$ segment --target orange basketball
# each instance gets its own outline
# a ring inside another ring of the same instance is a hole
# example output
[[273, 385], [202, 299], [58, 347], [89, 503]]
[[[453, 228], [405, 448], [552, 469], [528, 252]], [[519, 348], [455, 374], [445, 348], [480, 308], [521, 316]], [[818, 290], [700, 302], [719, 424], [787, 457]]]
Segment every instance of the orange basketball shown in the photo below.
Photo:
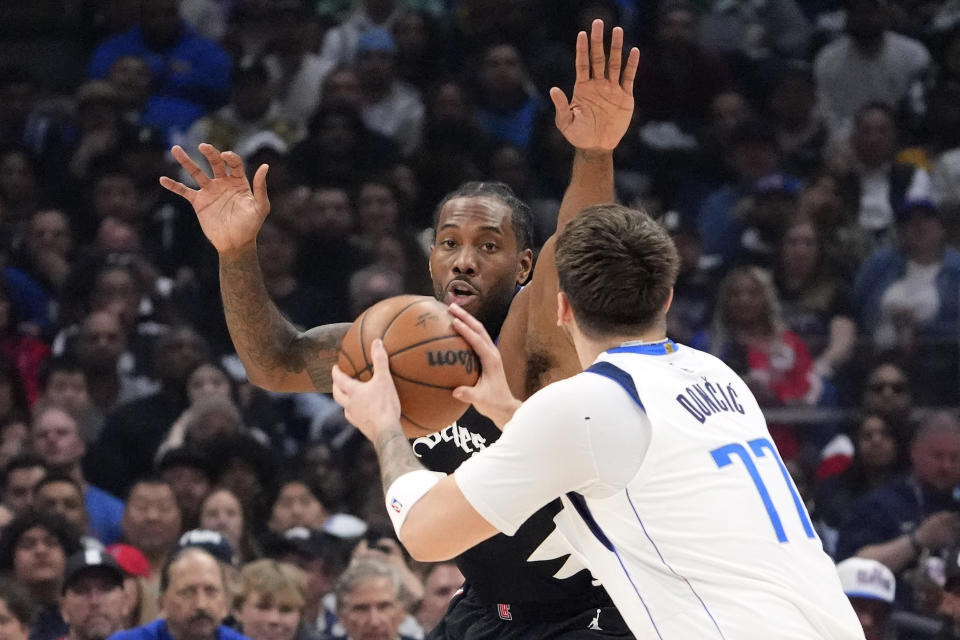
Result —
[[411, 439], [442, 430], [462, 416], [468, 405], [453, 398], [451, 391], [459, 386], [475, 384], [479, 376], [478, 358], [470, 346], [452, 327], [452, 317], [444, 304], [429, 296], [402, 295], [386, 299], [370, 307], [355, 320], [343, 339], [337, 365], [346, 373], [362, 381], [368, 380], [372, 375], [370, 348], [374, 339], [381, 338], [390, 361], [390, 368], [401, 403], [401, 421], [405, 434]]

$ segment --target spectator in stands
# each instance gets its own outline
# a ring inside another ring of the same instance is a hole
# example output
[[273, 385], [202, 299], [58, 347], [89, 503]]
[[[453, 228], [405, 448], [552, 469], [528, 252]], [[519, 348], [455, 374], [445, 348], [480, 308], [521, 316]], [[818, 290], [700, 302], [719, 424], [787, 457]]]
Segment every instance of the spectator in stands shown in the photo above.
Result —
[[956, 385], [941, 378], [953, 375], [957, 366], [957, 324], [960, 319], [960, 252], [947, 246], [945, 228], [940, 209], [930, 201], [909, 201], [902, 208], [898, 228], [901, 239], [899, 247], [878, 250], [861, 267], [854, 285], [853, 298], [863, 330], [872, 337], [874, 346], [880, 351], [891, 350], [922, 362], [911, 374], [924, 403], [949, 403], [955, 401]]
[[67, 627], [60, 614], [59, 603], [64, 577], [66, 558], [81, 549], [79, 535], [58, 514], [35, 512], [27, 512], [17, 517], [3, 529], [3, 534], [0, 540], [0, 570], [10, 572], [17, 582], [29, 592], [38, 609], [31, 628], [30, 640], [56, 640], [66, 635]]
[[34, 137], [48, 125], [36, 112], [38, 93], [38, 84], [28, 68], [18, 65], [5, 65], [0, 71], [0, 103], [6, 106], [0, 116], [0, 147], [26, 145], [33, 153], [38, 154], [43, 148], [45, 141], [42, 136]]
[[188, 547], [175, 554], [163, 569], [160, 584], [160, 596], [161, 618], [144, 626], [120, 632], [113, 636], [114, 640], [160, 640], [167, 638], [174, 640], [241, 640], [245, 637], [221, 623], [228, 614], [228, 593], [225, 572], [219, 561], [206, 550], [195, 547]]
[[114, 314], [107, 311], [95, 311], [87, 315], [80, 326], [75, 348], [76, 357], [85, 372], [87, 386], [93, 406], [101, 415], [105, 415], [121, 404], [135, 399], [141, 394], [142, 382], [130, 372], [132, 356], [128, 355], [126, 333], [118, 317]]
[[879, 0], [847, 0], [846, 34], [823, 48], [816, 56], [814, 68], [822, 111], [828, 118], [832, 128], [841, 130], [849, 127], [855, 115], [868, 103], [879, 102], [895, 109], [906, 96], [912, 84], [920, 80], [930, 64], [930, 55], [925, 46], [919, 42], [890, 30], [890, 19], [888, 4]]
[[816, 84], [810, 66], [804, 62], [794, 62], [778, 75], [768, 98], [768, 102], [776, 130], [778, 143], [783, 153], [783, 168], [790, 173], [801, 178], [808, 178], [823, 166], [823, 154], [829, 138], [829, 131], [826, 123], [816, 108]]
[[873, 235], [875, 244], [890, 244], [897, 213], [909, 202], [930, 199], [931, 191], [930, 177], [924, 169], [896, 162], [895, 157], [898, 146], [898, 134], [892, 109], [880, 103], [869, 103], [856, 113], [851, 141], [854, 154], [854, 172], [859, 178], [859, 225]]
[[161, 385], [160, 390], [153, 394], [122, 405], [109, 415], [96, 447], [92, 454], [91, 481], [121, 496], [134, 480], [149, 473], [152, 468], [155, 453], [173, 423], [186, 407], [184, 385], [187, 374], [200, 362], [208, 358], [209, 347], [204, 339], [192, 328], [180, 327], [161, 337], [157, 344], [156, 375]]
[[424, 105], [418, 91], [398, 78], [395, 69], [396, 48], [391, 34], [386, 29], [373, 28], [361, 35], [357, 42], [355, 66], [359, 77], [362, 101], [361, 110], [364, 122], [368, 128], [392, 140], [403, 155], [408, 156], [414, 152], [421, 142], [424, 115]]
[[37, 510], [59, 514], [76, 531], [81, 532], [81, 543], [85, 549], [100, 550], [104, 548], [104, 544], [90, 533], [90, 519], [84, 502], [83, 489], [74, 479], [63, 473], [54, 471], [44, 477], [37, 485], [35, 489], [35, 505]]
[[[299, 238], [295, 229], [283, 219], [270, 217], [262, 225], [258, 238], [258, 255], [265, 285], [269, 294], [286, 318], [299, 327], [307, 328], [336, 321], [338, 313], [317, 289], [299, 281], [294, 271], [300, 253]], [[315, 251], [314, 247], [310, 246], [309, 251]]]
[[95, 409], [91, 401], [85, 370], [77, 359], [70, 356], [55, 356], [48, 359], [41, 368], [39, 378], [41, 395], [40, 399], [41, 403], [58, 407], [65, 410], [79, 422], [83, 440], [89, 444], [95, 441], [103, 422], [103, 414]]
[[638, 70], [635, 91], [638, 116], [643, 123], [671, 123], [684, 133], [695, 133], [705, 126], [709, 119], [711, 103], [716, 95], [728, 88], [730, 80], [728, 70], [721, 59], [703, 50], [697, 40], [699, 20], [693, 5], [674, 0], [661, 4], [658, 10], [655, 38], [649, 51], [644, 52], [643, 63]]
[[38, 409], [34, 414], [31, 432], [33, 449], [43, 460], [47, 468], [61, 472], [73, 478], [76, 483], [83, 488], [86, 510], [90, 517], [90, 527], [93, 534], [105, 544], [113, 543], [121, 537], [120, 522], [123, 516], [123, 504], [120, 500], [99, 488], [86, 482], [81, 462], [86, 452], [86, 445], [81, 437], [76, 419], [64, 410], [53, 406]]
[[2, 498], [2, 505], [15, 516], [20, 515], [30, 510], [34, 503], [36, 484], [46, 475], [47, 470], [42, 459], [33, 453], [23, 453], [12, 458], [3, 469]]
[[0, 353], [0, 423], [26, 422], [29, 414], [29, 406], [26, 392], [15, 362], [11, 360], [4, 355]]
[[854, 314], [849, 305], [849, 293], [843, 276], [824, 253], [819, 228], [808, 219], [798, 217], [783, 224], [775, 275], [782, 311], [786, 325], [804, 341], [815, 360], [814, 369], [825, 380], [834, 378], [836, 372], [841, 370], [853, 354], [856, 336], [856, 325], [853, 319]]
[[340, 25], [331, 29], [325, 34], [321, 49], [321, 56], [337, 65], [354, 62], [360, 37], [366, 32], [375, 28], [391, 29], [401, 16], [402, 11], [396, 0], [361, 0], [354, 3], [355, 7]]
[[442, 65], [438, 59], [438, 52], [441, 48], [439, 41], [439, 26], [436, 20], [428, 11], [408, 9], [395, 21], [391, 29], [396, 45], [396, 67], [398, 76], [405, 82], [423, 92], [433, 85], [442, 71]]
[[346, 566], [349, 557], [348, 553], [339, 548], [335, 538], [318, 530], [313, 530], [302, 527], [296, 527], [278, 535], [270, 536], [265, 541], [264, 550], [267, 557], [297, 566], [307, 574], [307, 585], [302, 622], [311, 631], [327, 632], [336, 624], [336, 617], [332, 609], [327, 607], [325, 603], [333, 592], [336, 581]]
[[181, 512], [183, 529], [195, 529], [198, 525], [202, 504], [211, 488], [213, 480], [212, 466], [204, 453], [196, 446], [183, 446], [169, 449], [159, 457], [156, 469], [157, 475], [171, 486]]
[[415, 617], [424, 631], [428, 633], [434, 629], [445, 613], [458, 589], [463, 585], [464, 578], [454, 562], [439, 562], [429, 567], [423, 581], [424, 585], [424, 594], [415, 611]]
[[94, 52], [88, 70], [90, 78], [104, 78], [117, 58], [128, 55], [142, 56], [148, 61], [154, 80], [154, 94], [191, 102], [208, 110], [218, 107], [225, 101], [230, 80], [230, 58], [218, 44], [199, 35], [180, 18], [177, 0], [148, 0], [141, 4], [139, 22], [132, 28], [101, 43]]
[[[406, 554], [392, 532], [386, 534], [374, 527], [369, 527], [356, 545], [351, 555], [352, 561], [370, 558], [384, 562], [392, 566], [400, 577], [402, 586], [400, 596], [401, 604], [406, 612], [412, 610], [424, 595], [424, 584], [422, 578], [410, 568]], [[406, 630], [407, 621], [400, 629]], [[406, 620], [413, 617], [405, 616]]]
[[891, 632], [893, 627], [890, 620], [896, 593], [896, 581], [890, 570], [880, 562], [864, 558], [850, 558], [838, 564], [837, 569], [844, 592], [850, 600], [863, 629], [866, 640], [888, 640], [893, 637]]
[[503, 44], [490, 47], [485, 51], [477, 78], [478, 103], [476, 113], [481, 126], [491, 140], [508, 142], [525, 149], [531, 138], [542, 104], [526, 71], [519, 51], [513, 45]]
[[48, 294], [58, 297], [70, 274], [73, 251], [73, 236], [69, 219], [62, 210], [54, 208], [40, 208], [33, 213], [27, 226], [22, 247], [12, 258], [11, 262], [30, 276], [41, 285]]
[[804, 3], [793, 0], [771, 0], [760, 4], [745, 2], [718, 2], [706, 3], [712, 8], [703, 18], [701, 39], [707, 49], [730, 54], [740, 51], [756, 57], [761, 49], [773, 49], [780, 55], [787, 58], [805, 55], [810, 32], [810, 25], [800, 8]]
[[241, 570], [242, 584], [241, 591], [235, 594], [232, 605], [233, 611], [243, 633], [252, 640], [294, 640], [298, 633], [305, 604], [307, 575], [295, 566], [264, 558], [248, 564]]
[[294, 527], [305, 527], [309, 529], [321, 529], [329, 514], [317, 491], [296, 475], [292, 475], [278, 484], [278, 491], [273, 501], [267, 526], [271, 531], [280, 534]]
[[[855, 555], [880, 561], [896, 574], [902, 585], [903, 570], [913, 564], [924, 548], [934, 552], [956, 546], [960, 541], [960, 505], [954, 497], [954, 489], [960, 482], [960, 424], [954, 416], [944, 411], [932, 414], [924, 420], [913, 439], [910, 450], [911, 472], [907, 475], [890, 481], [854, 504], [839, 532], [836, 558], [843, 559]], [[902, 606], [910, 606], [909, 589], [898, 589], [897, 602]]]
[[209, 492], [201, 505], [199, 521], [199, 528], [218, 532], [229, 542], [234, 551], [239, 565], [252, 560], [258, 556], [258, 549], [252, 534], [240, 501], [234, 493], [228, 489], [222, 487], [218, 487]]
[[10, 359], [15, 365], [27, 396], [27, 401], [31, 406], [39, 396], [39, 372], [44, 360], [50, 355], [50, 349], [47, 344], [35, 336], [22, 330], [20, 319], [12, 303], [11, 291], [4, 276], [0, 272], [0, 354]]
[[148, 584], [155, 589], [160, 585], [162, 570], [181, 532], [181, 515], [172, 488], [166, 483], [158, 479], [145, 478], [136, 482], [131, 488], [127, 499], [122, 523], [125, 541], [142, 552], [149, 562], [150, 570]]
[[[835, 552], [837, 532], [854, 504], [873, 490], [885, 485], [897, 475], [906, 471], [908, 467], [909, 440], [900, 432], [896, 430], [880, 415], [867, 413], [857, 420], [849, 436], [854, 448], [852, 459], [845, 456], [833, 456], [824, 460], [818, 472], [815, 503], [817, 507], [817, 515], [822, 524], [821, 531], [829, 534], [829, 539], [824, 539], [825, 548], [831, 553]], [[834, 468], [841, 465], [847, 466], [841, 472]]]
[[35, 609], [32, 599], [20, 585], [7, 579], [0, 579], [0, 630], [0, 634], [7, 640], [28, 640]]
[[147, 584], [146, 580], [150, 574], [149, 563], [143, 554], [133, 546], [121, 543], [115, 543], [106, 549], [107, 553], [114, 557], [124, 574], [124, 591], [129, 613], [123, 627], [127, 629], [150, 623], [158, 618], [158, 608], [155, 595]]
[[268, 72], [271, 86], [285, 116], [304, 128], [318, 107], [322, 98], [324, 81], [337, 62], [313, 52], [311, 22], [312, 12], [302, 3], [295, 0], [279, 3], [271, 10], [274, 29], [274, 36], [263, 57], [263, 62]]
[[125, 628], [129, 607], [123, 588], [124, 579], [123, 574], [113, 557], [105, 552], [87, 550], [75, 554], [67, 559], [62, 598], [60, 608], [63, 619], [70, 626], [65, 640], [105, 640]]
[[281, 139], [286, 146], [300, 141], [304, 134], [303, 125], [283, 113], [282, 105], [275, 97], [266, 66], [258, 59], [239, 67], [233, 79], [231, 101], [215, 112], [196, 121], [187, 132], [183, 146], [196, 161], [203, 162], [198, 146], [202, 143], [209, 143], [221, 148], [240, 148], [248, 144], [251, 139], [265, 132], [273, 133]]
[[364, 558], [352, 562], [337, 582], [336, 590], [337, 616], [346, 631], [346, 637], [350, 640], [359, 640], [365, 637], [399, 638], [405, 640], [406, 636], [398, 635], [399, 627], [405, 616], [404, 610], [400, 600], [402, 585], [399, 575], [391, 565], [383, 561], [372, 558]]
[[760, 178], [776, 173], [780, 162], [780, 155], [774, 133], [769, 127], [756, 121], [740, 123], [730, 134], [730, 139], [725, 152], [725, 161], [732, 170], [733, 179], [712, 192], [704, 201], [699, 211], [698, 225], [704, 244], [704, 255], [715, 256], [726, 266], [736, 263], [739, 258], [738, 250], [742, 245], [742, 232], [744, 227], [739, 218], [739, 210], [750, 202], [744, 200], [756, 186]]

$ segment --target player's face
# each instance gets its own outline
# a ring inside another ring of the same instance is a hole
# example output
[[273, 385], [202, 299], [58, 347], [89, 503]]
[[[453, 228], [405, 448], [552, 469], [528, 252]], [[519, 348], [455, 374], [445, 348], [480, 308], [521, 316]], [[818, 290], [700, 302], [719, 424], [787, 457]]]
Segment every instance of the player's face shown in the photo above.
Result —
[[441, 211], [437, 225], [435, 243], [431, 250], [430, 269], [435, 295], [441, 301], [448, 304], [455, 302], [483, 322], [489, 329], [502, 321], [506, 314], [518, 284], [523, 283], [529, 274], [532, 262], [532, 252], [528, 249], [520, 250], [512, 223], [510, 209], [505, 203], [489, 197], [464, 197], [450, 200]]

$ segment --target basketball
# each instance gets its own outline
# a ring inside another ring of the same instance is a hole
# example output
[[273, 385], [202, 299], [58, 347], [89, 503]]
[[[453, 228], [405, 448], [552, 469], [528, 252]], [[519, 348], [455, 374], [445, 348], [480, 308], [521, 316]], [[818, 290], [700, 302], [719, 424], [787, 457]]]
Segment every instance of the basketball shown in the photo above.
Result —
[[459, 386], [475, 384], [479, 376], [478, 358], [470, 346], [455, 330], [447, 306], [430, 296], [403, 295], [386, 299], [370, 307], [355, 320], [343, 339], [337, 365], [347, 374], [362, 381], [369, 380], [372, 375], [370, 348], [374, 339], [381, 338], [389, 358], [390, 368], [401, 404], [401, 422], [405, 433], [410, 439], [436, 432], [448, 426], [462, 416], [468, 405], [453, 398], [451, 391]]

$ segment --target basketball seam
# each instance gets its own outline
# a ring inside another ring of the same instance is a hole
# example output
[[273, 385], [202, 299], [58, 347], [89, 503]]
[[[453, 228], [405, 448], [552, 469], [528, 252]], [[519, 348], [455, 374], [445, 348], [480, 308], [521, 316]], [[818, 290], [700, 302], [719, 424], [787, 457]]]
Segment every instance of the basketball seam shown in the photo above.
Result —
[[404, 419], [416, 427], [425, 431], [434, 432], [433, 428], [426, 427], [415, 421], [411, 419], [407, 414], [401, 413], [401, 419]]
[[[372, 369], [372, 363], [368, 361], [366, 354], [365, 347], [364, 335], [363, 331], [365, 320], [366, 312], [360, 316], [359, 338], [360, 338], [361, 353], [363, 357], [365, 366], [364, 370], [368, 369]], [[359, 376], [359, 372], [355, 373], [355, 377]]]
[[[389, 330], [393, 325], [398, 317], [411, 307], [421, 303], [425, 301], [424, 299], [418, 299], [405, 306], [397, 312], [384, 328], [380, 338], [385, 341], [386, 339], [386, 335]], [[433, 298], [427, 298], [430, 300], [436, 300]]]
[[[407, 351], [431, 342], [456, 337], [462, 337], [457, 333], [447, 335], [434, 337], [423, 341], [408, 345], [392, 353], [388, 353], [388, 360]], [[355, 373], [353, 377], [357, 377], [361, 374], [369, 370], [372, 370], [372, 363]], [[401, 377], [393, 373], [391, 368], [391, 374], [395, 377]], [[447, 387], [439, 387], [443, 389]]]
[[358, 374], [356, 366], [353, 361], [349, 354], [341, 347], [340, 354], [345, 358], [347, 362], [353, 370], [353, 373], [351, 377], [357, 377]]
[[462, 385], [450, 386], [445, 386], [437, 385], [417, 380], [410, 379], [400, 375], [393, 373], [392, 376], [396, 379], [402, 380], [409, 383], [413, 384], [417, 384], [423, 386], [431, 388], [439, 389], [451, 391]]

